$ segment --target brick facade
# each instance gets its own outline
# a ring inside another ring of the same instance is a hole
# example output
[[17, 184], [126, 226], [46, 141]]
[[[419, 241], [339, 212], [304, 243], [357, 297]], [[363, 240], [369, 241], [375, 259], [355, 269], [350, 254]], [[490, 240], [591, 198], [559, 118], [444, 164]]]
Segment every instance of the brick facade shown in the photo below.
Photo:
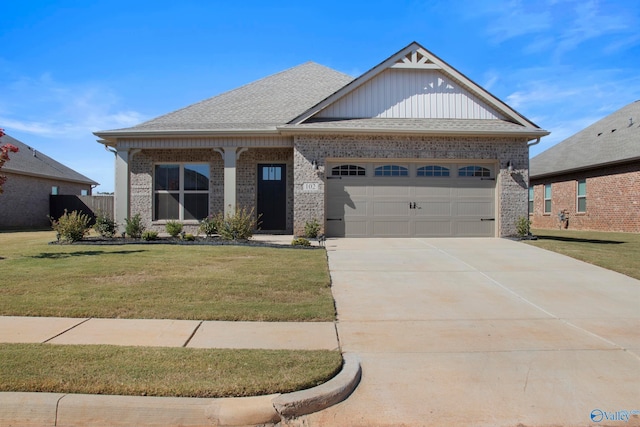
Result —
[[[378, 159], [383, 158], [406, 159], [465, 159], [492, 159], [498, 162], [501, 172], [497, 174], [498, 214], [497, 232], [499, 236], [515, 235], [515, 223], [518, 217], [527, 215], [528, 149], [526, 140], [516, 140], [507, 138], [387, 136], [360, 136], [323, 135], [321, 136], [296, 136], [294, 144], [294, 234], [303, 234], [305, 223], [315, 218], [322, 224], [324, 223], [325, 194], [324, 189], [324, 167], [326, 158], [357, 159]], [[320, 191], [315, 192], [305, 192], [302, 188], [303, 183], [318, 183]], [[513, 174], [506, 173], [507, 163], [511, 162]], [[318, 169], [313, 168], [313, 161], [316, 161]]]
[[[560, 211], [566, 210], [569, 215], [568, 223], [562, 225], [569, 229], [583, 230], [627, 232], [640, 232], [640, 162], [619, 165], [543, 178], [532, 179], [531, 183], [534, 188], [534, 210], [530, 216], [533, 228], [547, 229], [560, 228], [561, 224], [558, 217]], [[577, 184], [579, 180], [586, 180], [586, 211], [582, 213], [577, 212]], [[551, 184], [552, 192], [551, 214], [544, 214], [544, 184]]]
[[52, 192], [52, 187], [57, 186], [59, 195], [80, 195], [82, 190], [86, 190], [87, 194], [91, 194], [91, 185], [50, 179], [12, 173], [8, 171], [2, 170], [2, 174], [7, 176], [7, 180], [3, 186], [4, 193], [0, 195], [0, 229], [19, 228], [45, 228], [50, 226], [49, 216], [49, 197]]

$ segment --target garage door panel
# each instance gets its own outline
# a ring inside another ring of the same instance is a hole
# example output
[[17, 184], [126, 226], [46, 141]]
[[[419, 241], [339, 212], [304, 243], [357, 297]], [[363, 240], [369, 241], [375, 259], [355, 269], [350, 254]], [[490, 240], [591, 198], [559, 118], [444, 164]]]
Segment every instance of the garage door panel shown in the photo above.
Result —
[[457, 188], [456, 195], [458, 198], [477, 197], [482, 197], [484, 198], [493, 197], [494, 191], [493, 187], [480, 186], [476, 187], [471, 187], [467, 187]]
[[417, 237], [448, 237], [453, 235], [452, 228], [452, 223], [449, 217], [438, 220], [434, 219], [424, 220], [420, 219], [415, 221], [414, 234]]
[[408, 198], [411, 194], [411, 188], [407, 186], [406, 182], [402, 185], [376, 185], [371, 187], [371, 193], [374, 198], [389, 197], [403, 197]]
[[399, 216], [405, 218], [409, 215], [410, 210], [408, 201], [375, 201], [375, 199], [372, 203], [373, 207], [373, 217], [388, 216]]
[[390, 218], [375, 220], [373, 222], [373, 235], [381, 237], [408, 237], [411, 235], [410, 231], [409, 222], [404, 219], [399, 220], [395, 220]]
[[494, 205], [492, 202], [484, 200], [466, 200], [464, 201], [458, 200], [456, 206], [456, 213], [458, 217], [494, 217]]
[[417, 217], [434, 216], [438, 216], [445, 217], [449, 218], [452, 214], [452, 203], [448, 198], [443, 200], [431, 200], [423, 202], [417, 202], [416, 205], [415, 214]]

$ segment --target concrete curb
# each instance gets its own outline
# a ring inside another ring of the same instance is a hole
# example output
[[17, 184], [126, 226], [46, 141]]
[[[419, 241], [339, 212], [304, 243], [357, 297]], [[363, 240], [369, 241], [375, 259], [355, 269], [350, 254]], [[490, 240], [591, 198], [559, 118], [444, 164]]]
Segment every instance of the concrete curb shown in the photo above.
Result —
[[359, 383], [361, 376], [361, 372], [360, 361], [356, 355], [348, 353], [343, 355], [344, 362], [342, 370], [333, 378], [327, 382], [316, 387], [291, 393], [283, 394], [273, 399], [273, 405], [278, 414], [283, 418], [291, 418], [307, 414], [321, 410], [345, 400], [353, 391]]
[[356, 354], [345, 354], [343, 368], [333, 379], [314, 388], [291, 393], [241, 398], [221, 398], [217, 399], [121, 396], [45, 393], [0, 392], [0, 425], [41, 426], [83, 425], [90, 426], [129, 426], [133, 425], [149, 427], [156, 426], [238, 426], [275, 424], [282, 420], [322, 410], [347, 398], [359, 383], [361, 376], [360, 362]]

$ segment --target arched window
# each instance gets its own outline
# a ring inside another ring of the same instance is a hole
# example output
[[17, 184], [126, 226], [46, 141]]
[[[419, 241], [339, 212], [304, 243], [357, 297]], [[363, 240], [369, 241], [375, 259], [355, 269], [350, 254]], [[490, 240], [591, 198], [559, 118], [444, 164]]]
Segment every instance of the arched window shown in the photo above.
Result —
[[390, 176], [397, 177], [401, 177], [408, 176], [408, 168], [404, 166], [396, 165], [382, 165], [384, 166], [379, 166], [375, 168], [375, 176], [384, 176], [388, 177]]
[[357, 165], [349, 164], [346, 164], [333, 167], [331, 171], [331, 176], [365, 176], [366, 172], [365, 168]]
[[491, 170], [487, 168], [479, 166], [473, 166], [468, 166], [460, 168], [459, 167], [458, 174], [461, 177], [491, 177]]
[[417, 177], [450, 177], [450, 169], [442, 166], [434, 165], [429, 165], [427, 166], [422, 166], [417, 169]]

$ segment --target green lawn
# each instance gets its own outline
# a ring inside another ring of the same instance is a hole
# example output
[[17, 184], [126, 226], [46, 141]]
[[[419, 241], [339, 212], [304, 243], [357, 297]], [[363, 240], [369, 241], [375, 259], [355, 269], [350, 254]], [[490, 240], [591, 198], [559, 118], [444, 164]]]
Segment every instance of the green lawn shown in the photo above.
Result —
[[[158, 318], [212, 320], [285, 321], [334, 321], [335, 313], [325, 250], [234, 246], [126, 245], [110, 246], [68, 245], [49, 245], [55, 238], [54, 232], [0, 232], [0, 315], [120, 318]], [[237, 350], [33, 344], [0, 344], [0, 391], [25, 391], [130, 395], [205, 397], [242, 396], [287, 392], [311, 387], [330, 379], [341, 367], [342, 359], [339, 351], [305, 351]]]
[[260, 395], [294, 391], [315, 386], [328, 380], [340, 370], [342, 363], [341, 354], [337, 351], [244, 350], [126, 347], [93, 345], [89, 346], [38, 344], [0, 344], [0, 391], [42, 392], [193, 397], [219, 397]]
[[539, 240], [525, 242], [529, 244], [556, 252], [596, 265], [621, 273], [640, 280], [640, 234], [632, 233], [621, 233], [586, 231], [562, 230], [548, 230], [536, 229], [531, 231]]
[[19, 233], [0, 233], [0, 266], [2, 273], [0, 285], [0, 315], [66, 317], [195, 319], [202, 320], [292, 321], [331, 321], [336, 318], [325, 251], [245, 246], [125, 245], [48, 245], [56, 236], [51, 232], [23, 232]]

